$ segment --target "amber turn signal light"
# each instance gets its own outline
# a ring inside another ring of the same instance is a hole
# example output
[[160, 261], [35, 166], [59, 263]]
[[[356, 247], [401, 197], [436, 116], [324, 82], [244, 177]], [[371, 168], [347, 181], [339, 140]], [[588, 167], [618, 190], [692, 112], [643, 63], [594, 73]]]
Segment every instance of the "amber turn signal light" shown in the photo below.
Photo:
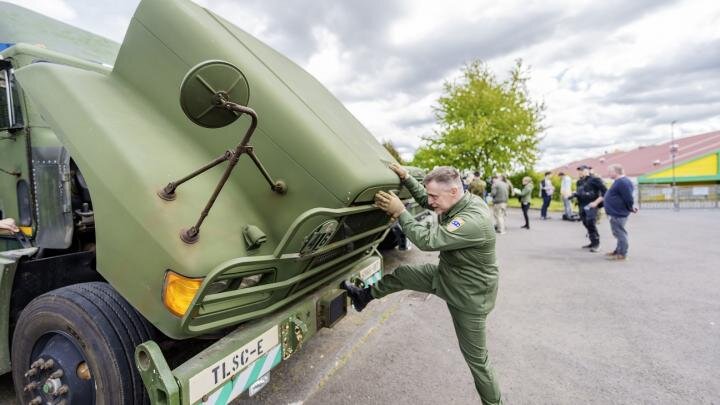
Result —
[[188, 278], [169, 270], [166, 272], [163, 293], [163, 302], [170, 312], [180, 317], [184, 316], [193, 300], [203, 281], [203, 278]]

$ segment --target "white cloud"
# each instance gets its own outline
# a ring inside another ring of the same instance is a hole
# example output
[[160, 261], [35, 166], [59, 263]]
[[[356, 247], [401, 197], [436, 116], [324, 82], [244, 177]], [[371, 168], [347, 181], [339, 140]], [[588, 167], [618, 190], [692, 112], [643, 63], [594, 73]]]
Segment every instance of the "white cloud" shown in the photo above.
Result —
[[77, 16], [77, 11], [66, 3], [64, 0], [4, 0], [10, 3], [13, 3], [37, 12], [68, 23], [73, 23]]
[[[335, 93], [378, 139], [391, 139], [407, 158], [420, 144], [420, 137], [434, 132], [432, 105], [440, 94], [442, 82], [457, 77], [463, 64], [473, 59], [483, 59], [502, 78], [518, 57], [532, 68], [528, 86], [531, 97], [547, 105], [540, 169], [582, 157], [669, 138], [669, 121], [678, 120], [676, 135], [686, 135], [720, 129], [720, 77], [715, 73], [720, 63], [720, 2], [707, 0], [639, 0], [633, 1], [551, 0], [543, 2], [472, 0], [367, 0], [363, 3], [311, 0], [289, 4], [281, 0], [245, 0], [241, 6], [231, 0], [196, 0], [200, 3], [294, 59]], [[95, 0], [91, 14], [84, 0], [15, 0], [19, 4], [119, 40], [132, 13], [129, 6], [118, 7], [111, 0]]]

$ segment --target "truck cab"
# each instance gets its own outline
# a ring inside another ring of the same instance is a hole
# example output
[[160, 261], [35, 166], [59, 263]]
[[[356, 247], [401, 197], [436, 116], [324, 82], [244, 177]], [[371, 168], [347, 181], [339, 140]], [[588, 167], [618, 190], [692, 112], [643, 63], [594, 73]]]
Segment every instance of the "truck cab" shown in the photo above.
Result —
[[[18, 398], [24, 403], [226, 403], [242, 394], [263, 387], [273, 367], [296, 352], [322, 327], [330, 328], [346, 314], [347, 300], [338, 283], [348, 279], [362, 286], [379, 279], [383, 261], [376, 248], [391, 226], [390, 218], [373, 205], [374, 194], [382, 189], [409, 197], [387, 165], [394, 159], [319, 81], [280, 54], [216, 14], [188, 1], [146, 0], [140, 3], [121, 46], [106, 40], [76, 41], [93, 35], [73, 30], [74, 46], [64, 46], [57, 37], [48, 37], [49, 45], [0, 39], [5, 45], [0, 54], [0, 215], [16, 219], [22, 233], [0, 235], [0, 373], [12, 371]], [[0, 4], [6, 16], [40, 18], [14, 6]], [[47, 30], [59, 22], [35, 21]]]

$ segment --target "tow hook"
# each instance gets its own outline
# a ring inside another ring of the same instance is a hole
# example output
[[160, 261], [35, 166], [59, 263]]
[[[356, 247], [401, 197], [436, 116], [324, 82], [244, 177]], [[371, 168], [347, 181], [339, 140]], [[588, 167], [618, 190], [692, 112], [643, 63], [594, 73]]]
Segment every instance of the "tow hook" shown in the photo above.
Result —
[[308, 331], [308, 327], [306, 323], [293, 314], [286, 322], [284, 322], [281, 328], [281, 335], [283, 350], [283, 359], [285, 360], [301, 348], [305, 337]]

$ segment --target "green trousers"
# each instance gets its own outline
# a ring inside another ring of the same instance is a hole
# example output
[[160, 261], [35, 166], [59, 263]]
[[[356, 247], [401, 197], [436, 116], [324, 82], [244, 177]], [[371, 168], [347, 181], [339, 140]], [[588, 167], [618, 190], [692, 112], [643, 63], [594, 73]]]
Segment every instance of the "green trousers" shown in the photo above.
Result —
[[[488, 356], [485, 331], [486, 314], [474, 314], [462, 311], [449, 305], [448, 306], [453, 322], [460, 349], [470, 369], [477, 390], [484, 405], [491, 405], [502, 404], [500, 389]], [[428, 293], [434, 293], [432, 286], [434, 277], [438, 270], [437, 266], [432, 264], [426, 264], [413, 266], [407, 265], [399, 266], [393, 273], [384, 275], [378, 283], [372, 286], [371, 291], [373, 297], [380, 298], [392, 293], [404, 290], [411, 290]]]

